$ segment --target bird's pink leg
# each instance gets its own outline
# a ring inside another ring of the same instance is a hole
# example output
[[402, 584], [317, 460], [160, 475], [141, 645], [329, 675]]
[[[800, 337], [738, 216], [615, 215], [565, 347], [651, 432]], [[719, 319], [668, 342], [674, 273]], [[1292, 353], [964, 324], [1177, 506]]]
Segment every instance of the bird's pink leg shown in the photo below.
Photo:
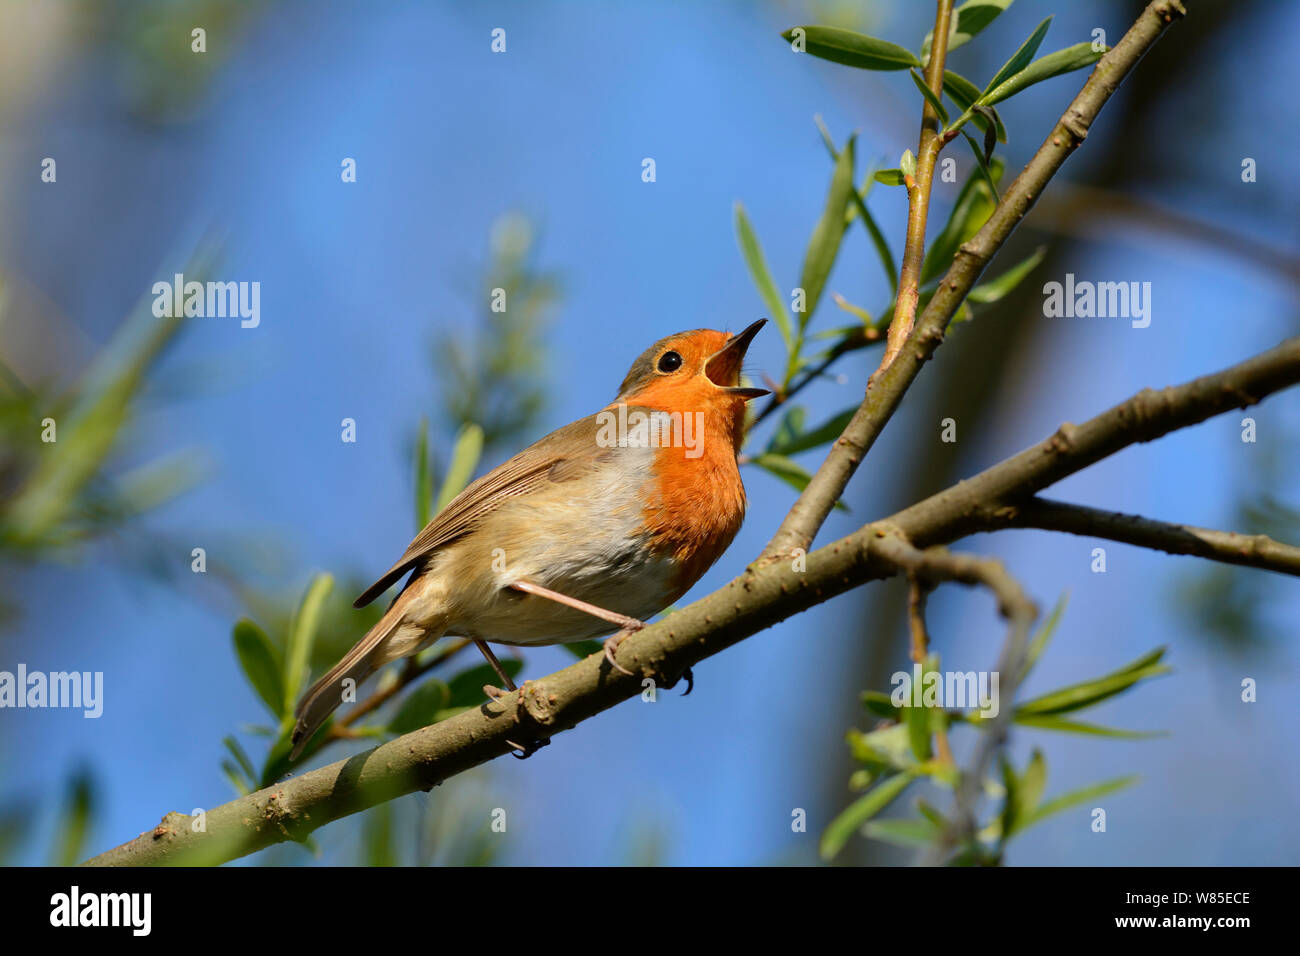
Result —
[[512, 589], [548, 599], [617, 625], [622, 629], [607, 639], [604, 645], [604, 656], [613, 667], [625, 674], [633, 673], [617, 663], [614, 655], [618, 646], [628, 635], [645, 627], [644, 622], [632, 617], [602, 608], [533, 583], [521, 580], [509, 585]]

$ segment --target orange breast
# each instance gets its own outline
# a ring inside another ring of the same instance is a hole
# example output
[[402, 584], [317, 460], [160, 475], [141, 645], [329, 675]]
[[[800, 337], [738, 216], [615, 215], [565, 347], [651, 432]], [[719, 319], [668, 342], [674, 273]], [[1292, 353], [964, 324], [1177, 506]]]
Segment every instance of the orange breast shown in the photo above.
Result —
[[[672, 559], [678, 567], [674, 602], [704, 574], [728, 548], [742, 524], [746, 506], [746, 497], [736, 460], [736, 445], [743, 430], [744, 401], [702, 390], [693, 395], [681, 389], [668, 401], [646, 402], [650, 405], [683, 415], [683, 434], [695, 438], [694, 448], [681, 442], [657, 449], [644, 512], [645, 525], [651, 536], [651, 547], [656, 553]], [[692, 431], [685, 431], [688, 415]]]

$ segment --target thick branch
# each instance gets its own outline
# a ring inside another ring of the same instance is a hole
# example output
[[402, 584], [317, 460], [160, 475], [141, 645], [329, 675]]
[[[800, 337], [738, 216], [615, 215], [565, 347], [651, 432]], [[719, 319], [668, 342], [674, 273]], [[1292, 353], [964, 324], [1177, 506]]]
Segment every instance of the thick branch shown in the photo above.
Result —
[[1198, 556], [1220, 562], [1300, 576], [1300, 547], [1284, 544], [1264, 535], [1227, 532], [1154, 520], [1142, 516], [1113, 512], [1039, 498], [1032, 498], [1025, 502], [1002, 509], [999, 515], [1008, 527], [1041, 529], [1107, 539], [1173, 554]]
[[457, 774], [507, 753], [516, 734], [551, 736], [642, 692], [643, 677], [668, 686], [687, 668], [757, 632], [865, 582], [893, 574], [893, 568], [871, 552], [878, 530], [897, 531], [919, 547], [949, 543], [969, 533], [994, 528], [997, 509], [1134, 442], [1146, 441], [1237, 406], [1253, 403], [1300, 380], [1300, 337], [1229, 369], [1162, 392], [1146, 391], [1068, 432], [1070, 441], [1062, 441], [1062, 432], [965, 482], [807, 555], [806, 562], [759, 560], [719, 590], [626, 639], [619, 649], [619, 663], [639, 672], [630, 676], [611, 670], [599, 653], [540, 680], [527, 682], [517, 695], [432, 725], [355, 756], [290, 779], [207, 812], [205, 832], [193, 831], [194, 818], [170, 813], [159, 827], [88, 862], [99, 865], [214, 863], [232, 859], [285, 840], [301, 838], [326, 823], [417, 789], [428, 789]]
[[987, 222], [972, 239], [963, 244], [900, 354], [874, 378], [863, 402], [763, 552], [765, 556], [786, 555], [797, 549], [807, 549], [857, 468], [897, 408], [919, 371], [943, 340], [949, 321], [998, 249], [1003, 245], [1057, 171], [1086, 135], [1091, 124], [1114, 91], [1168, 25], [1185, 12], [1179, 0], [1157, 0], [1149, 5], [1116, 46], [1100, 59], [1086, 83], [1025, 168], [1007, 190]]

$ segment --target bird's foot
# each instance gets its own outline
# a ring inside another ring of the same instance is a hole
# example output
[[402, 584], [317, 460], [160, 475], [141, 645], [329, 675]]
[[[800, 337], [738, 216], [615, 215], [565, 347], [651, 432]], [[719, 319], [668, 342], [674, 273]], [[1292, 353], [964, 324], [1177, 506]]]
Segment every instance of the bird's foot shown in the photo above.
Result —
[[607, 638], [603, 647], [605, 659], [611, 666], [626, 675], [634, 673], [618, 663], [615, 656], [618, 646], [631, 634], [644, 628], [645, 624], [639, 620], [628, 618], [624, 625], [623, 629]]
[[490, 684], [486, 684], [482, 686], [483, 693], [491, 700], [495, 702], [515, 691], [505, 690]]

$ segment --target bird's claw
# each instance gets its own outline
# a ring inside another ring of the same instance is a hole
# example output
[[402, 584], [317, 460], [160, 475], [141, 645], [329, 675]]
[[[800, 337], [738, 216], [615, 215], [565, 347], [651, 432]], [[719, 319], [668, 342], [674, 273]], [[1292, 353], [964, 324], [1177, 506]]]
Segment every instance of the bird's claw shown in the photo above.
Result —
[[615, 669], [626, 675], [632, 676], [633, 672], [619, 664], [615, 657], [618, 646], [633, 632], [641, 629], [644, 625], [637, 621], [636, 626], [628, 626], [606, 639], [603, 646], [605, 660]]

